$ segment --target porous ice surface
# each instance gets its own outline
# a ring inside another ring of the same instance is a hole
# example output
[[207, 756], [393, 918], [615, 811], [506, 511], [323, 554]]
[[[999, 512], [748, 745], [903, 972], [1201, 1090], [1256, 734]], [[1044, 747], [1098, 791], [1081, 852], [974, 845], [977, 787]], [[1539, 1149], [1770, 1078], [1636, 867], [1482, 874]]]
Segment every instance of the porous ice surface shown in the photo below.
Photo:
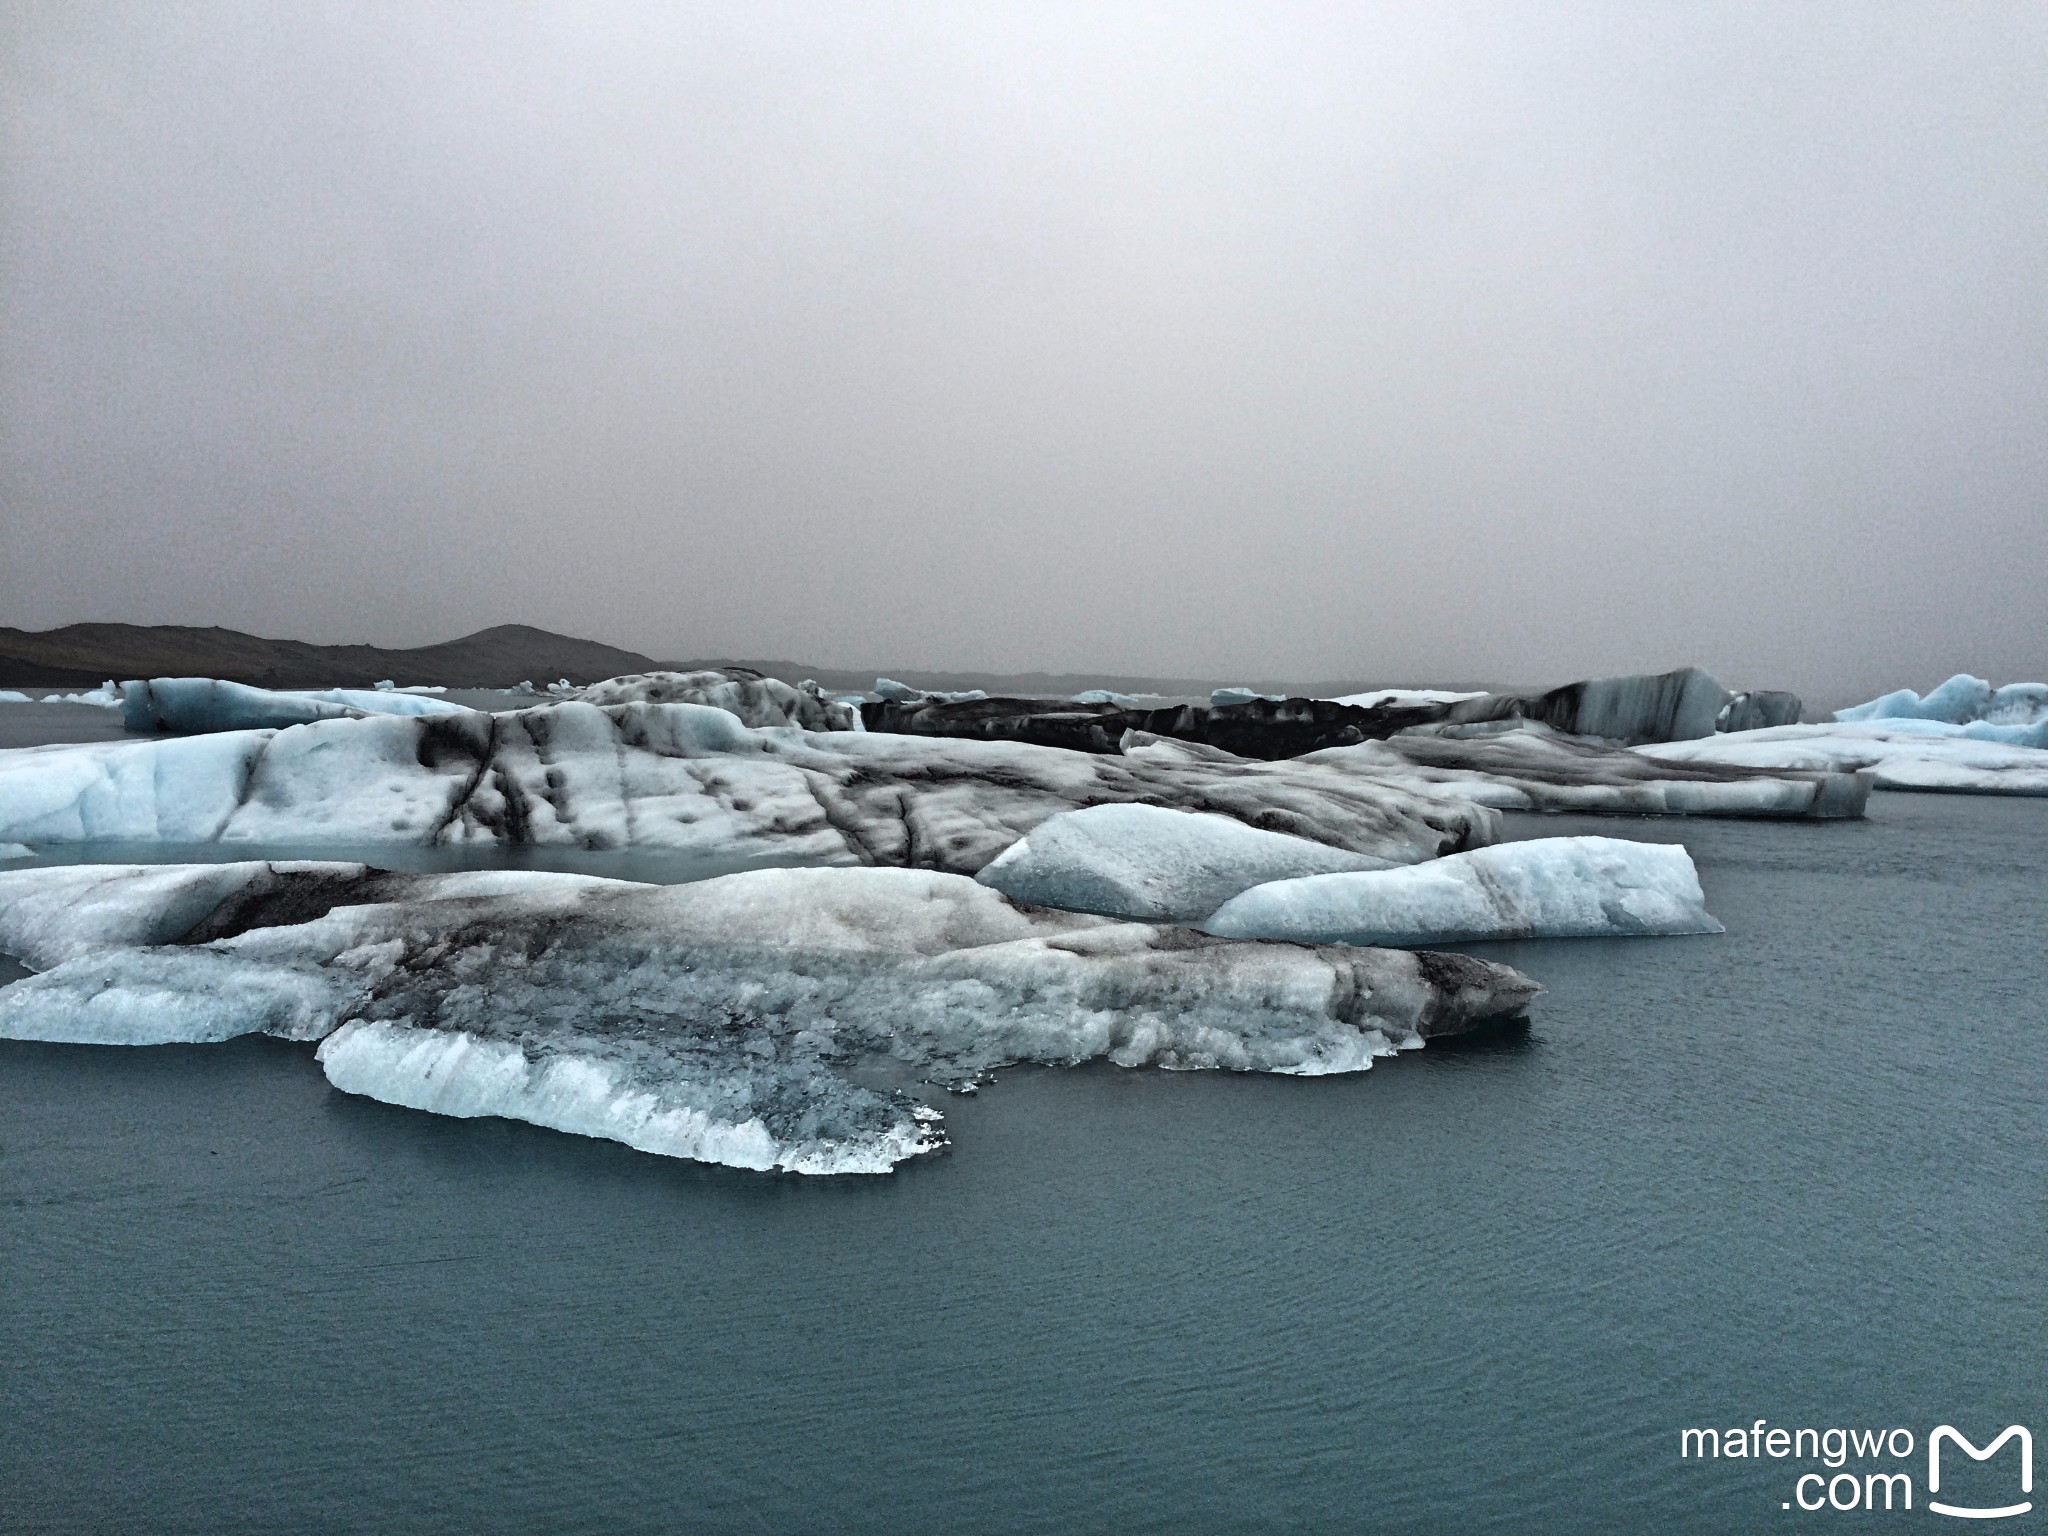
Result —
[[670, 888], [524, 871], [454, 876], [390, 875], [353, 864], [165, 867], [0, 872], [0, 945], [51, 968], [0, 990], [0, 1037], [114, 1043], [215, 1040], [257, 1031], [322, 1042], [317, 1056], [337, 1088], [450, 1116], [500, 1115], [699, 1161], [810, 1173], [878, 1172], [944, 1143], [942, 1116], [910, 1092], [920, 1081], [963, 1088], [1005, 1063], [1154, 1065], [1314, 1075], [1365, 1070], [1376, 1058], [1523, 1008], [1539, 988], [1515, 971], [1460, 956], [1247, 942], [1018, 905], [965, 877], [893, 868], [766, 870]]
[[419, 716], [469, 712], [464, 706], [423, 694], [383, 688], [277, 691], [211, 678], [160, 678], [125, 682], [120, 686], [125, 729], [136, 732], [212, 732], [282, 727], [329, 719], [359, 718], [368, 715]]
[[1390, 861], [1248, 826], [1226, 817], [1143, 804], [1101, 805], [1052, 816], [982, 869], [975, 879], [1020, 901], [1147, 921], [1195, 922], [1239, 892], [1268, 881], [1306, 875], [1388, 868]]
[[[1669, 761], [1558, 733], [1536, 722], [1509, 720], [1476, 725], [1403, 731], [1385, 740], [1325, 749], [1291, 761], [1296, 770], [1335, 770], [1426, 795], [1455, 797], [1504, 810], [1611, 814], [1823, 818], [1862, 816], [1870, 782], [1826, 764], [1798, 765], [1787, 770]], [[1161, 763], [1212, 750], [1134, 732], [1125, 736], [1126, 759]]]
[[1227, 902], [1200, 926], [1210, 933], [1239, 938], [1285, 939], [1309, 943], [1418, 944], [1489, 940], [1720, 933], [1723, 926], [1708, 914], [1696, 870], [1683, 846], [1639, 843], [1604, 837], [1564, 837], [1503, 844], [1414, 866], [1365, 873], [1316, 875], [1255, 886]]
[[722, 708], [750, 727], [796, 726], [812, 731], [850, 731], [862, 729], [858, 709], [825, 699], [815, 681], [794, 687], [784, 681], [750, 673], [736, 675], [715, 668], [686, 672], [659, 672], [624, 676], [597, 683], [581, 691], [580, 700], [602, 707], [630, 703], [683, 703]]
[[502, 844], [585, 849], [652, 848], [728, 859], [924, 867], [971, 874], [1053, 814], [1092, 805], [1135, 801], [1206, 812], [1391, 862], [1412, 862], [1496, 840], [1500, 821], [1486, 808], [1334, 763], [1245, 761], [1220, 754], [1158, 758], [1080, 753], [1019, 743], [746, 727], [725, 710], [688, 704], [595, 705], [573, 702], [518, 711], [323, 721], [292, 728], [0, 751], [0, 838], [39, 844], [113, 840], [291, 844]]
[[1998, 726], [1977, 722], [1965, 725], [1907, 717], [1885, 717], [1862, 721], [1786, 726], [1720, 735], [1710, 740], [1641, 747], [1634, 751], [1672, 766], [1728, 766], [1779, 772], [1827, 770], [1867, 773], [1877, 789], [2048, 796], [2048, 745], [2008, 742], [2007, 735], [2048, 734], [2048, 727]]
[[2007, 744], [2048, 748], [2048, 683], [2015, 683], [1995, 688], [1985, 679], [1957, 673], [1923, 697], [1905, 688], [1834, 714], [1837, 723], [1883, 721], [1890, 723], [1912, 720], [1967, 727], [1970, 739], [1997, 741]]

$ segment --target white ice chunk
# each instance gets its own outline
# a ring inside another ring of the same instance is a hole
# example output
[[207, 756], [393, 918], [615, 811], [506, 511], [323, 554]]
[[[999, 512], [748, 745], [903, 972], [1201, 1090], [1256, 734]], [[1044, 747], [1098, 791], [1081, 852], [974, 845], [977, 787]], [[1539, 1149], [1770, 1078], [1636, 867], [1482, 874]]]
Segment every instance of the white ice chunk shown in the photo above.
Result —
[[1257, 886], [1225, 903], [1202, 927], [1209, 932], [1237, 938], [1289, 939], [1302, 942], [1415, 945], [1479, 940], [1719, 933], [1724, 928], [1707, 913], [1696, 870], [1683, 846], [1639, 843], [1603, 837], [1565, 837], [1504, 844], [1419, 865], [1370, 873], [1318, 875]]
[[[46, 902], [39, 919], [46, 947], [77, 951], [52, 969], [0, 990], [0, 1037], [118, 1043], [221, 1039], [254, 1031], [331, 1041], [320, 1056], [337, 1087], [445, 1114], [502, 1114], [673, 1155], [804, 1172], [878, 1171], [943, 1141], [938, 1115], [902, 1090], [920, 1080], [960, 1086], [1013, 1061], [1250, 1070], [1302, 1075], [1360, 1071], [1394, 1050], [1522, 1009], [1538, 989], [1517, 972], [1462, 957], [1232, 941], [1161, 927], [1021, 907], [961, 876], [896, 869], [770, 870], [668, 888], [501, 871], [469, 882], [310, 865], [270, 867], [176, 943], [103, 949], [58, 931]], [[67, 871], [0, 874], [0, 922], [14, 905], [69, 888]], [[361, 901], [368, 880], [390, 898]]]
[[214, 948], [119, 950], [91, 954], [0, 989], [0, 1038], [94, 1044], [147, 1045], [173, 1043], [211, 1043], [258, 1031], [293, 1039], [318, 1039], [330, 1029], [344, 996], [334, 977], [310, 967], [252, 963]]
[[1388, 868], [1390, 861], [1248, 826], [1230, 818], [1139, 804], [1097, 806], [1055, 815], [980, 870], [975, 879], [1022, 902], [1149, 921], [1194, 922], [1250, 886], [1303, 875]]
[[1210, 697], [1210, 707], [1225, 707], [1262, 701], [1283, 701], [1284, 695], [1263, 694], [1242, 686], [1227, 686], [1214, 689]]
[[1338, 697], [1327, 701], [1354, 707], [1369, 708], [1384, 706], [1406, 707], [1430, 704], [1448, 704], [1486, 696], [1483, 692], [1465, 692], [1425, 689], [1380, 688]]
[[1107, 689], [1092, 689], [1083, 691], [1072, 696], [1072, 702], [1083, 704], [1110, 704], [1122, 709], [1142, 708], [1142, 703], [1137, 697]]
[[1913, 717], [1886, 717], [1829, 724], [1796, 725], [1724, 734], [1709, 740], [1645, 746], [1633, 750], [1661, 761], [1774, 770], [1867, 771], [1878, 789], [2048, 796], [2048, 722], [2033, 727], [1974, 722], [1962, 725]]
[[33, 850], [24, 844], [13, 842], [0, 842], [0, 861], [7, 861], [33, 857]]
[[123, 702], [120, 686], [110, 678], [96, 689], [80, 692], [46, 695], [42, 701], [46, 703], [74, 703], [105, 707], [120, 707]]
[[0, 703], [24, 703], [37, 702], [29, 695], [19, 691], [0, 689]]

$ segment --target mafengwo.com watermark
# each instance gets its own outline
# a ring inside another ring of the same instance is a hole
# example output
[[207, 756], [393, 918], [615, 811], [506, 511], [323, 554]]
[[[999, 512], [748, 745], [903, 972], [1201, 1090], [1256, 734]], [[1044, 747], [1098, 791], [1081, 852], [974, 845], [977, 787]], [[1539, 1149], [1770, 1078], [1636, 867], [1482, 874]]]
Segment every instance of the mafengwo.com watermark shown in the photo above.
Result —
[[2013, 1423], [1975, 1440], [1958, 1427], [1943, 1422], [1922, 1433], [1905, 1427], [1863, 1429], [1782, 1427], [1760, 1418], [1747, 1427], [1683, 1429], [1680, 1433], [1680, 1457], [1686, 1462], [1738, 1460], [1760, 1470], [1766, 1466], [1783, 1472], [1781, 1510], [1814, 1513], [1923, 1513], [1982, 1521], [2017, 1517], [2033, 1511], [2033, 1443], [2029, 1427]]

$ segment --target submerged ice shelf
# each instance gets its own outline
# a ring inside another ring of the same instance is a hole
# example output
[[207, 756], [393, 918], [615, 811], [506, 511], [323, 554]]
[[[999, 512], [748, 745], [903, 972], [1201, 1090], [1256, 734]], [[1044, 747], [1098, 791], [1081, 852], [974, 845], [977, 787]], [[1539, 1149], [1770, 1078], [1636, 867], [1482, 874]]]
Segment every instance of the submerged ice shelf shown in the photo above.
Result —
[[524, 871], [440, 876], [396, 875], [340, 863], [96, 867], [0, 872], [0, 946], [42, 972], [0, 989], [0, 1038], [139, 1044], [262, 1032], [320, 1042], [319, 1061], [338, 1088], [457, 1117], [495, 1114], [699, 1161], [810, 1173], [878, 1172], [944, 1143], [942, 1115], [912, 1091], [920, 1081], [958, 1088], [1009, 1062], [1087, 1062], [1317, 1075], [1365, 1070], [1376, 1058], [1522, 1010], [1539, 988], [1514, 970], [1456, 955], [1242, 941], [1019, 905], [970, 879], [935, 872], [876, 868], [757, 871], [674, 888]]

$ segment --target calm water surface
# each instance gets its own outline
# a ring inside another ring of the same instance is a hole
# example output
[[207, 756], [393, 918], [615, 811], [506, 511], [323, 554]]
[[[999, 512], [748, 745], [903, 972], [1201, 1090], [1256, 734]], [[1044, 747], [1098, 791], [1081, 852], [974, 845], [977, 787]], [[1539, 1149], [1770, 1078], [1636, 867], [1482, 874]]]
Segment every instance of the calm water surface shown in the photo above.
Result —
[[1807, 1463], [1679, 1461], [1682, 1426], [1773, 1424], [2048, 1429], [2048, 1005], [2047, 801], [1884, 795], [1861, 825], [1516, 818], [1517, 835], [1597, 832], [1687, 843], [1726, 937], [1490, 947], [1547, 984], [1528, 1033], [1406, 1057], [1349, 1080], [1021, 1069], [948, 1109], [956, 1148], [883, 1179], [810, 1180], [701, 1168], [507, 1122], [439, 1120], [329, 1090], [305, 1047], [265, 1040], [147, 1050], [0, 1044], [0, 1527], [10, 1531], [1747, 1531], [1891, 1528], [1888, 1519], [1781, 1511]]

